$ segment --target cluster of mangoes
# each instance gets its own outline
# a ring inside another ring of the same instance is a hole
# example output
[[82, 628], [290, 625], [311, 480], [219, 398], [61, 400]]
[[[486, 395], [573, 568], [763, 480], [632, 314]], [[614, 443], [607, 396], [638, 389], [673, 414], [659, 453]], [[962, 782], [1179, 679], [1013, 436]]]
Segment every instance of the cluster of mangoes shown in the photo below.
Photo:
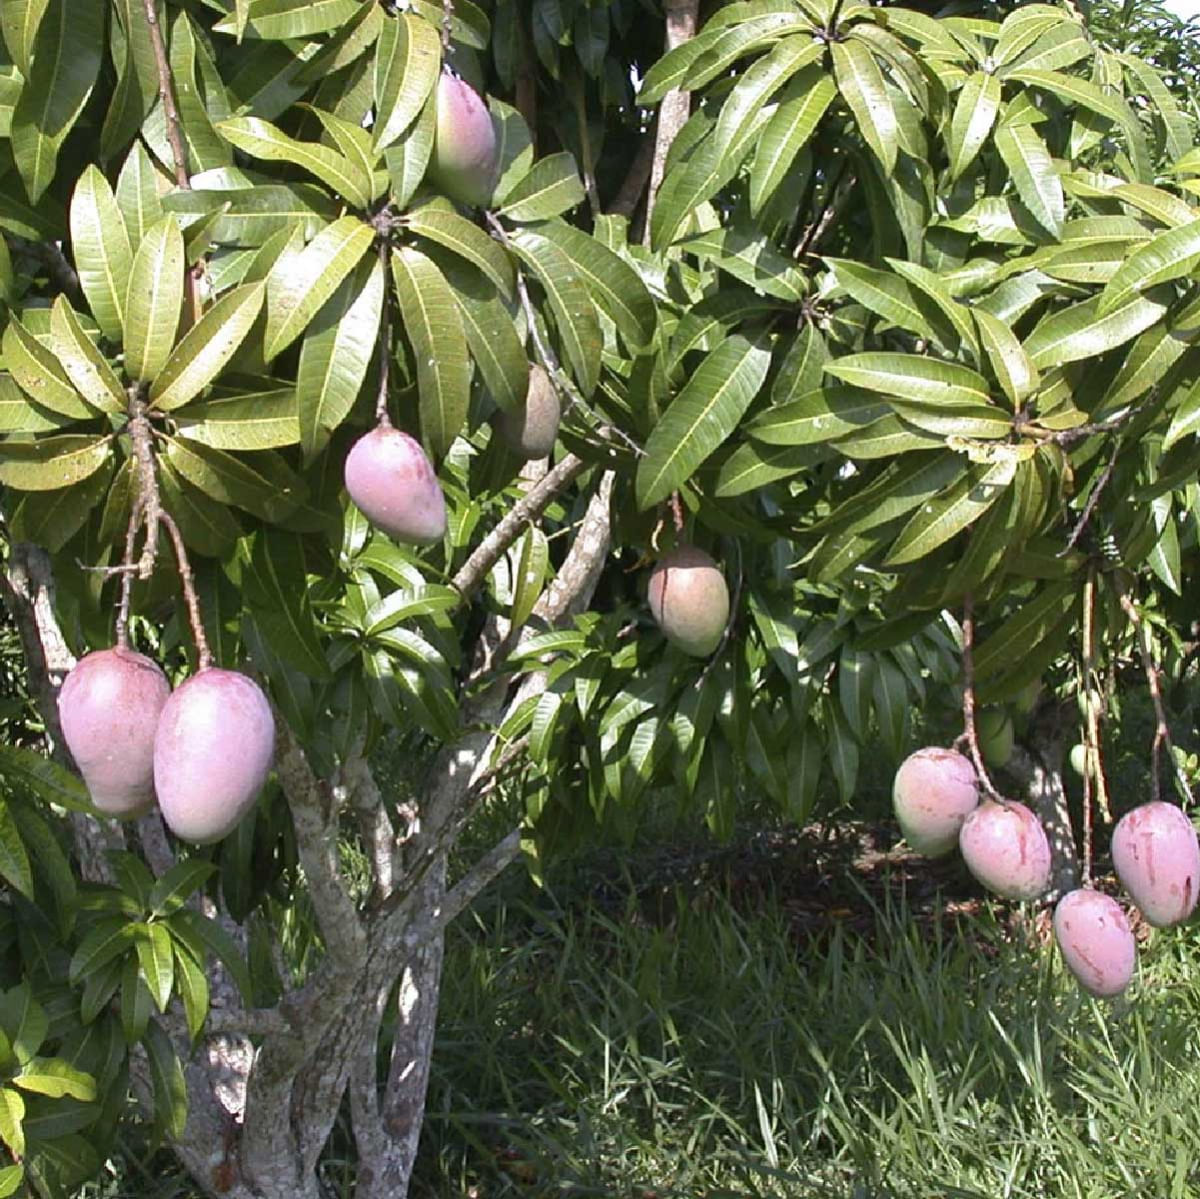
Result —
[[[1007, 899], [1034, 900], [1046, 892], [1051, 882], [1052, 851], [1042, 825], [1032, 811], [1019, 802], [987, 798], [981, 804], [979, 780], [971, 760], [954, 750], [929, 746], [910, 755], [898, 770], [893, 783], [893, 806], [905, 838], [916, 851], [931, 857], [943, 856], [958, 847], [971, 873], [988, 889]], [[1153, 800], [1130, 811], [1115, 825], [1111, 852], [1118, 877], [1147, 922], [1160, 928], [1184, 922], [1195, 910], [1200, 872], [1200, 841], [1189, 818], [1173, 804]], [[1136, 959], [1136, 942], [1124, 910], [1114, 898], [1088, 887], [1071, 890], [1058, 900], [1053, 917], [1054, 933], [1067, 967], [1087, 992], [1100, 998], [1119, 995], [1131, 981]]]
[[198, 844], [216, 842], [227, 835], [254, 804], [274, 757], [275, 725], [269, 701], [255, 682], [241, 673], [209, 666], [200, 670], [172, 691], [165, 674], [152, 660], [122, 645], [88, 654], [70, 671], [59, 693], [58, 708], [63, 736], [97, 809], [107, 816], [130, 820], [151, 809], [156, 799], [167, 826], [181, 839]]

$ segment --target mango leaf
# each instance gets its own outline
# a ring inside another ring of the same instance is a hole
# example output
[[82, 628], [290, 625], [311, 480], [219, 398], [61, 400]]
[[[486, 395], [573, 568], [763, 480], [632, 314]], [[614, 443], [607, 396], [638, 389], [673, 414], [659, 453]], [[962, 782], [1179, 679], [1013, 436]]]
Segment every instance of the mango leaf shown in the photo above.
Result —
[[284, 520], [303, 502], [306, 493], [301, 480], [296, 476], [279, 478], [259, 468], [247, 457], [237, 457], [182, 437], [167, 439], [165, 460], [188, 482], [218, 502], [242, 508], [268, 522]]
[[156, 1123], [166, 1135], [176, 1138], [183, 1134], [187, 1113], [187, 1089], [182, 1067], [170, 1040], [157, 1022], [150, 1021], [143, 1042], [147, 1050], [154, 1096], [154, 1114]]
[[490, 394], [500, 408], [511, 409], [524, 402], [529, 382], [529, 364], [524, 347], [517, 333], [512, 314], [492, 285], [464, 262], [444, 254], [438, 261], [451, 287], [471, 354]]
[[596, 303], [612, 320], [629, 348], [635, 352], [649, 346], [654, 339], [658, 317], [656, 303], [638, 272], [621, 257], [584, 232], [562, 221], [552, 221], [535, 226], [535, 230], [557, 246], [568, 256], [575, 271], [585, 284]]
[[167, 215], [149, 228], [134, 257], [128, 281], [128, 310], [129, 316], [125, 358], [126, 375], [135, 380], [150, 382], [163, 370], [174, 346], [182, 307], [185, 267], [183, 237], [173, 216]]
[[545, 294], [555, 319], [556, 328], [577, 383], [586, 397], [592, 394], [598, 382], [602, 341], [598, 319], [586, 288], [578, 277], [570, 257], [538, 230], [526, 227], [510, 235], [510, 243], [520, 258], [529, 266]]
[[163, 212], [157, 184], [160, 175], [143, 144], [138, 139], [128, 153], [117, 179], [116, 200], [125, 223], [131, 245], [136, 251], [151, 226], [161, 219]]
[[297, 389], [283, 388], [278, 390], [211, 399], [191, 404], [176, 417], [176, 424], [181, 434], [192, 440], [218, 449], [237, 450], [263, 450], [295, 444], [300, 440]]
[[372, 180], [358, 165], [341, 153], [319, 143], [305, 142], [291, 138], [271, 123], [259, 117], [236, 117], [216, 123], [216, 130], [233, 145], [254, 157], [269, 161], [280, 161], [294, 164], [314, 175], [355, 207], [365, 209], [371, 200]]
[[85, 435], [64, 434], [41, 439], [35, 442], [15, 442], [11, 440], [0, 442], [0, 483], [18, 490], [37, 491], [50, 491], [73, 485], [86, 479], [105, 465], [112, 451], [111, 438]]
[[303, 545], [298, 535], [277, 529], [266, 528], [258, 532], [243, 579], [244, 592], [259, 630], [282, 660], [313, 679], [324, 679], [330, 674], [310, 601]]
[[225, 504], [211, 499], [205, 492], [186, 481], [172, 466], [168, 459], [159, 459], [160, 483], [164, 502], [178, 524], [185, 543], [192, 552], [210, 557], [222, 557], [230, 550], [242, 534], [242, 529], [230, 508]]
[[1014, 476], [1016, 467], [1015, 461], [1008, 459], [992, 464], [970, 464], [957, 482], [923, 505], [910, 519], [892, 545], [885, 560], [885, 565], [893, 566], [916, 561], [926, 556], [976, 520], [1002, 495]]
[[14, 314], [9, 319], [0, 347], [3, 352], [5, 365], [22, 391], [40, 406], [69, 420], [92, 419], [98, 412], [78, 394], [58, 359], [30, 333]]
[[35, 404], [26, 398], [11, 376], [0, 375], [0, 434], [14, 433], [34, 433], [58, 430], [72, 423], [71, 419]]
[[[17, 1091], [4, 1085], [0, 1090], [0, 1138], [15, 1157], [24, 1158], [26, 1145], [23, 1125], [26, 1110], [24, 1100]], [[18, 1167], [8, 1167], [9, 1172], [13, 1169], [22, 1170]], [[10, 1189], [3, 1194], [12, 1194], [14, 1190]]]
[[1059, 583], [1050, 583], [1031, 599], [1027, 599], [1001, 627], [988, 635], [976, 649], [975, 658], [976, 679], [987, 679], [1004, 672], [1014, 663], [1030, 653], [1074, 606], [1078, 600], [1079, 588], [1075, 579]]
[[12, 60], [19, 68], [23, 76], [28, 77], [37, 33], [49, 5], [49, 0], [6, 0], [0, 6], [0, 30]]
[[250, 187], [208, 188], [195, 187], [189, 190], [172, 192], [162, 198], [161, 206], [178, 215], [189, 225], [189, 234], [202, 223], [195, 218], [208, 217], [207, 235], [219, 245], [257, 248], [272, 234], [282, 229], [302, 228], [305, 238], [313, 238], [326, 222], [337, 216], [337, 203], [321, 189], [309, 183], [287, 184], [262, 184]]
[[398, 208], [406, 208], [423, 180], [433, 150], [436, 126], [436, 91], [430, 95], [418, 116], [401, 136], [399, 141], [383, 152], [390, 183], [390, 192], [392, 200]]
[[1002, 92], [1000, 81], [993, 75], [977, 70], [969, 75], [959, 92], [950, 126], [947, 146], [950, 158], [949, 177], [951, 181], [957, 179], [974, 160], [991, 133], [1001, 104]]
[[350, 412], [359, 393], [375, 349], [384, 300], [385, 272], [381, 261], [363, 259], [320, 309], [304, 337], [297, 374], [299, 438], [306, 462], [310, 462], [328, 442], [330, 436]]
[[150, 387], [151, 405], [161, 410], [173, 410], [186, 404], [214, 380], [236, 352], [253, 325], [263, 304], [265, 289], [262, 283], [253, 283], [237, 288], [219, 299], [188, 332], [172, 352]]
[[79, 178], [70, 205], [70, 226], [72, 247], [80, 285], [103, 335], [112, 341], [121, 341], [125, 320], [126, 295], [133, 258], [127, 231], [111, 186], [95, 165], [90, 164]]
[[392, 274], [400, 304], [401, 315], [415, 358], [422, 433], [435, 455], [443, 456], [465, 423], [469, 401], [470, 365], [462, 320], [451, 289], [440, 269], [431, 259], [414, 248], [405, 246], [393, 251], [391, 258]]
[[829, 441], [861, 429], [886, 416], [890, 410], [888, 403], [871, 392], [855, 388], [833, 385], [815, 389], [791, 402], [774, 406], [747, 426], [746, 432], [756, 440], [770, 445], [800, 446]]
[[501, 245], [472, 223], [455, 212], [431, 206], [423, 206], [406, 213], [404, 224], [409, 230], [442, 246], [474, 265], [507, 297], [512, 298], [515, 274], [512, 261]]
[[298, 254], [280, 260], [267, 281], [267, 317], [263, 353], [269, 362], [301, 334], [346, 276], [351, 273], [368, 250], [374, 238], [373, 228], [355, 217], [346, 215], [324, 229]]
[[890, 258], [886, 260], [891, 268], [904, 278], [935, 307], [955, 334], [959, 342], [970, 351], [973, 357], [978, 358], [979, 346], [969, 309], [957, 301], [936, 273], [916, 263]]
[[1032, 125], [1005, 125], [997, 130], [993, 139], [997, 149], [1009, 170], [1018, 194], [1037, 222], [1055, 239], [1061, 236], [1065, 213], [1065, 204], [1062, 185], [1045, 144]]
[[585, 193], [574, 158], [570, 153], [560, 152], [539, 159], [526, 176], [509, 191], [499, 212], [511, 220], [522, 222], [544, 221], [567, 212], [585, 199]]
[[1164, 231], [1138, 247], [1125, 261], [1109, 281], [1097, 304], [1097, 315], [1102, 316], [1117, 309], [1130, 298], [1157, 285], [1190, 274], [1200, 261], [1200, 218], [1185, 225]]
[[97, 507], [104, 502], [112, 476], [112, 460], [110, 456], [100, 469], [81, 482], [50, 492], [32, 492], [22, 497], [11, 517], [11, 529], [14, 536], [41, 546], [51, 553], [57, 553], [87, 521]]
[[194, 1042], [202, 1031], [208, 1014], [210, 994], [208, 979], [202, 967], [187, 950], [175, 942], [175, 988], [183, 1004], [189, 1035]]
[[1167, 309], [1166, 297], [1138, 294], [1107, 314], [1101, 315], [1097, 312], [1098, 300], [1092, 299], [1052, 313], [1040, 322], [1024, 342], [1025, 351], [1036, 367], [1049, 367], [1095, 357], [1119, 346], [1132, 339], [1158, 321]]
[[973, 312], [979, 331], [982, 344], [995, 376], [1014, 408], [1018, 408], [1041, 385], [1038, 371], [1008, 325], [980, 307], [974, 307]]
[[736, 333], [702, 362], [655, 426], [638, 465], [636, 484], [638, 506], [644, 509], [662, 500], [688, 480], [699, 465], [731, 434], [764, 382], [770, 363], [770, 350], [763, 344]]
[[238, 4], [239, 11], [219, 22], [214, 27], [218, 32], [236, 33], [239, 39], [245, 34], [264, 39], [298, 39], [335, 30], [357, 15], [361, 7], [360, 0], [251, 0], [248, 5]]
[[161, 923], [140, 924], [136, 945], [141, 972], [152, 999], [160, 1012], [164, 1011], [169, 1000], [174, 986], [174, 954], [171, 938], [166, 926]]
[[974, 406], [988, 403], [989, 390], [985, 379], [975, 371], [956, 364], [918, 355], [883, 352], [870, 352], [847, 355], [825, 365], [826, 372], [854, 386], [921, 403]]
[[26, 1091], [60, 1099], [66, 1096], [85, 1102], [93, 1101], [96, 1097], [95, 1081], [90, 1075], [76, 1069], [67, 1062], [59, 1058], [35, 1057], [25, 1064], [20, 1072], [12, 1080], [13, 1084]]
[[852, 34], [847, 40], [831, 42], [829, 47], [838, 90], [853, 114], [861, 134], [887, 174], [891, 174], [895, 166], [899, 142], [896, 113], [879, 67], [871, 51], [861, 42], [854, 40]]
[[435, 89], [441, 66], [441, 48], [437, 30], [426, 21], [409, 13], [401, 13], [393, 19], [385, 19], [379, 35], [374, 62], [374, 82], [375, 122], [373, 140], [375, 152], [381, 152], [396, 142], [416, 118]]
[[54, 177], [59, 150], [81, 113], [94, 87], [103, 54], [105, 5], [98, 0], [49, 0], [37, 29], [29, 73], [12, 113], [11, 134], [12, 152], [31, 204], [37, 205]]
[[750, 208], [752, 216], [757, 217], [782, 184], [800, 151], [812, 136], [837, 92], [835, 81], [815, 63], [802, 69], [788, 84], [778, 105], [759, 136], [750, 175]]
[[50, 330], [53, 352], [77, 391], [94, 407], [106, 412], [121, 413], [126, 410], [126, 398], [124, 390], [114, 371], [84, 329], [76, 313], [64, 296], [59, 295], [55, 300], [51, 312]]

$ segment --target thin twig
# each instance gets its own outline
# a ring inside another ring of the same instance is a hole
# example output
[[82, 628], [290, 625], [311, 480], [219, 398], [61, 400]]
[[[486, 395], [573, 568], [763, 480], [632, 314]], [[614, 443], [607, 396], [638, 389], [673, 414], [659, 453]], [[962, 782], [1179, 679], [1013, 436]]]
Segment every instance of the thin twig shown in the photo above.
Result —
[[138, 577], [144, 581], [151, 576], [157, 559], [158, 549], [158, 519], [162, 509], [154, 460], [153, 433], [147, 414], [147, 406], [139, 396], [135, 395], [130, 398], [128, 429], [131, 440], [138, 483], [138, 498], [142, 505], [147, 535], [138, 564]]
[[1062, 558], [1073, 549], [1089, 523], [1103, 491], [1110, 480], [1114, 471], [1122, 440], [1119, 436], [1114, 443], [1110, 459], [1090, 492], [1080, 517], [1070, 535], [1064, 548], [1056, 556]]
[[[383, 428], [392, 427], [388, 410], [388, 396], [390, 369], [390, 312], [386, 289], [382, 307], [378, 347], [380, 376], [376, 407], [377, 423]], [[386, 240], [381, 240], [379, 246], [379, 258], [386, 274], [389, 249]]]
[[974, 623], [973, 596], [968, 592], [963, 601], [963, 619], [962, 623], [963, 641], [962, 654], [964, 681], [962, 706], [964, 722], [964, 732], [960, 740], [965, 739], [983, 791], [989, 797], [1004, 803], [1003, 798], [993, 784], [982, 757], [979, 745], [975, 715], [975, 692], [973, 652], [974, 648]]
[[181, 533], [174, 519], [164, 510], [160, 510], [158, 518], [168, 530], [174, 546], [176, 560], [198, 659], [198, 671], [204, 671], [212, 665], [212, 658], [202, 620], [199, 603], [191, 567]]
[[593, 220], [602, 215], [602, 211], [596, 182], [594, 154], [587, 122], [586, 87], [582, 73], [576, 73], [571, 78], [571, 96], [576, 111], [577, 125], [581, 151], [583, 180]]
[[134, 565], [134, 552], [137, 533], [144, 520], [144, 503], [140, 491], [133, 501], [127, 530], [121, 574], [120, 599], [116, 624], [116, 635], [118, 647], [124, 649], [129, 647], [128, 627], [133, 578], [136, 569]]
[[1138, 649], [1155, 713], [1156, 725], [1152, 746], [1152, 799], [1158, 801], [1161, 796], [1160, 771], [1160, 755], [1165, 747], [1178, 783], [1190, 806], [1194, 801], [1190, 786], [1184, 772], [1177, 762], [1161, 692], [1160, 672], [1154, 659], [1153, 648], [1148, 627], [1141, 617], [1130, 593], [1127, 580], [1117, 573], [1116, 582], [1121, 606], [1134, 627]]
[[453, 13], [454, 7], [453, 0], [442, 0], [441, 38], [443, 53], [449, 53], [451, 46]]
[[1102, 817], [1107, 823], [1111, 823], [1112, 817], [1100, 755], [1099, 710], [1089, 702], [1091, 694], [1100, 692], [1099, 674], [1096, 663], [1095, 606], [1096, 566], [1091, 564], [1084, 584], [1083, 645], [1085, 684], [1085, 692], [1087, 699], [1085, 751], [1096, 770], [1096, 798]]
[[[163, 32], [158, 18], [157, 0], [144, 0], [144, 10], [156, 63], [159, 85], [159, 93], [164, 112], [167, 138], [171, 148], [176, 185], [182, 190], [191, 190], [187, 146], [176, 102], [173, 77]], [[188, 301], [188, 321], [192, 326], [199, 320], [202, 309], [200, 282], [202, 267], [194, 270], [185, 265]]]

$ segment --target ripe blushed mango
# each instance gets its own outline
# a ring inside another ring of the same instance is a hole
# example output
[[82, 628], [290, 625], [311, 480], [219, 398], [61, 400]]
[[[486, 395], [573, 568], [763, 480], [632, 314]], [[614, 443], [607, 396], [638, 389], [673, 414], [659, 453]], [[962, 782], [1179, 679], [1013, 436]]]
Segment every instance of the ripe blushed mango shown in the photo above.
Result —
[[951, 749], [934, 746], [918, 750], [905, 759], [896, 773], [893, 784], [893, 807], [904, 837], [917, 852], [930, 857], [943, 856], [956, 847], [963, 821], [978, 805], [978, 782], [974, 766], [967, 757]]
[[1049, 885], [1052, 860], [1049, 842], [1040, 822], [1031, 810], [1021, 803], [1010, 801], [1002, 803], [988, 800], [967, 816], [959, 833], [959, 847], [967, 866], [978, 881], [999, 896], [1013, 900], [1031, 900], [1042, 894]]
[[561, 405], [558, 394], [546, 370], [538, 363], [530, 368], [526, 397], [523, 404], [517, 408], [499, 411], [494, 418], [494, 425], [501, 438], [514, 453], [527, 460], [544, 458], [551, 453], [556, 442], [561, 413]]
[[253, 805], [265, 781], [274, 755], [275, 727], [270, 704], [258, 685], [241, 673], [210, 667], [189, 678], [172, 694], [161, 715], [154, 744], [154, 780], [163, 818], [175, 836], [198, 845], [219, 841], [231, 832]]
[[489, 202], [497, 181], [498, 153], [495, 125], [485, 102], [471, 86], [454, 74], [443, 72], [438, 83], [435, 139], [429, 169], [429, 178], [445, 195], [465, 205], [482, 206]]
[[669, 641], [685, 653], [698, 657], [708, 657], [720, 643], [729, 619], [730, 599], [725, 579], [715, 561], [704, 551], [692, 546], [681, 546], [663, 555], [651, 573], [648, 589], [648, 601], [653, 617]]
[[1136, 944], [1124, 911], [1116, 901], [1103, 893], [1088, 889], [1076, 889], [1064, 895], [1055, 908], [1053, 923], [1055, 936], [1067, 967], [1085, 990], [1095, 997], [1110, 998], [1121, 993], [1131, 981], [1136, 958]]
[[88, 654], [80, 660], [65, 679], [58, 698], [59, 715], [65, 741], [79, 769], [95, 807], [105, 814], [121, 819], [134, 818], [150, 808], [154, 800], [153, 746], [160, 715], [172, 692], [164, 673], [152, 660], [127, 648], [118, 647]]
[[396, 540], [420, 544], [432, 543], [441, 539], [446, 529], [445, 499], [433, 467], [420, 444], [408, 434], [389, 426], [379, 426], [359, 439], [350, 450], [344, 468], [344, 479], [350, 497], [371, 522]]
[[1113, 863], [1120, 880], [1148, 922], [1158, 927], [1166, 927], [1187, 920], [1197, 905], [1197, 887], [1200, 882], [1200, 843], [1192, 823], [1179, 807], [1169, 803], [1157, 801], [1144, 804], [1127, 813], [1117, 824], [1112, 837]]

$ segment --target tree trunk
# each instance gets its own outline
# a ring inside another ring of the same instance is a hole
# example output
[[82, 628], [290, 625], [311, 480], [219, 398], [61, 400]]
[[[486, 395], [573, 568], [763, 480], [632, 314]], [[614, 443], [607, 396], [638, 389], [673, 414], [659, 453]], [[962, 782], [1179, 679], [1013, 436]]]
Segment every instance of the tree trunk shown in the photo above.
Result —
[[1064, 709], [1053, 703], [1043, 703], [1032, 715], [1026, 737], [1028, 749], [1018, 746], [1008, 767], [1009, 772], [1024, 786], [1025, 801], [1041, 822], [1048, 838], [1052, 854], [1051, 889], [1045, 898], [1051, 901], [1079, 885], [1078, 853], [1062, 776], [1064, 756]]

